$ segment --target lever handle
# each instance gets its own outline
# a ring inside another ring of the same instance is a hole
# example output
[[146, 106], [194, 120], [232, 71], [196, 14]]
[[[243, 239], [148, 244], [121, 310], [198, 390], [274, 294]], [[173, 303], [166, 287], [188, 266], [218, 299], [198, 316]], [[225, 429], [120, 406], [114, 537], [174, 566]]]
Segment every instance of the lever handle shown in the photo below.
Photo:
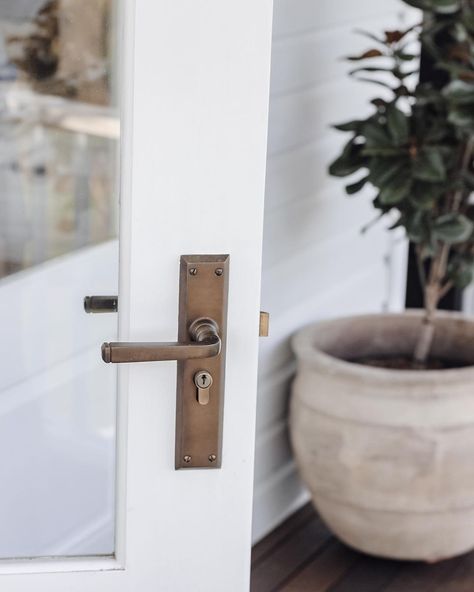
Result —
[[168, 342], [156, 343], [126, 342], [104, 343], [102, 347], [102, 360], [107, 363], [120, 363], [178, 360], [204, 359], [218, 356], [221, 350], [221, 341], [217, 324], [212, 319], [204, 318], [198, 318], [189, 327], [190, 342]]

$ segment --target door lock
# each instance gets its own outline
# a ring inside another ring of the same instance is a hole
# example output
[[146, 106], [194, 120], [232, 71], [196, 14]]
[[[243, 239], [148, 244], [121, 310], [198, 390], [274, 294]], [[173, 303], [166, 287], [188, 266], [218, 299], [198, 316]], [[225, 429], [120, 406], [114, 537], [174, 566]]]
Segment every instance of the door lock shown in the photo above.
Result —
[[205, 371], [199, 371], [194, 377], [194, 382], [197, 388], [197, 400], [200, 405], [208, 405], [210, 398], [210, 389], [213, 383], [213, 379], [209, 372]]

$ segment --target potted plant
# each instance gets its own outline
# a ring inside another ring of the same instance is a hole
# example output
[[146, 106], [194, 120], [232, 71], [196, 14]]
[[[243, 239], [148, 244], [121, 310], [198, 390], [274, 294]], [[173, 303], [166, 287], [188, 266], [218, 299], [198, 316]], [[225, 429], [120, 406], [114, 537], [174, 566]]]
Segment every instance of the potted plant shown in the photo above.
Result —
[[[316, 323], [300, 331], [292, 341], [299, 365], [291, 402], [291, 438], [297, 461], [320, 515], [343, 541], [365, 552], [386, 557], [434, 561], [474, 549], [474, 322], [459, 313], [438, 312], [439, 300], [453, 287], [464, 288], [472, 281], [474, 268], [474, 208], [469, 201], [474, 188], [474, 0], [402, 0], [423, 10], [423, 23], [403, 31], [386, 31], [382, 37], [369, 35], [375, 46], [349, 60], [361, 63], [351, 74], [376, 83], [383, 95], [372, 100], [370, 117], [335, 126], [351, 136], [338, 159], [330, 167], [330, 173], [338, 177], [357, 175], [345, 189], [350, 196], [369, 184], [374, 190], [374, 206], [381, 216], [391, 216], [391, 228], [403, 227], [416, 252], [425, 301], [424, 311], [360, 316]], [[420, 46], [434, 65], [435, 82], [418, 82]]]

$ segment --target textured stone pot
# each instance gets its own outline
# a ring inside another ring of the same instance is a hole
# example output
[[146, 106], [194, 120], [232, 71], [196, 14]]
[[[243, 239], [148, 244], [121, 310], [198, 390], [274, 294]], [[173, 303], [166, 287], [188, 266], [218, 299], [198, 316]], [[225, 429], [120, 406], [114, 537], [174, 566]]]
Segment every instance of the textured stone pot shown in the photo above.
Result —
[[[421, 320], [420, 313], [390, 315], [367, 315], [317, 323], [296, 334], [293, 344], [298, 361], [298, 372], [293, 388], [290, 423], [292, 443], [300, 470], [321, 516], [336, 535], [349, 545], [370, 554], [393, 558], [434, 561], [460, 554], [474, 548], [474, 367], [431, 371], [393, 370], [363, 366], [343, 360], [370, 355], [410, 354], [413, 350]], [[435, 356], [474, 364], [474, 322], [453, 313], [444, 313], [439, 316], [433, 352]]]

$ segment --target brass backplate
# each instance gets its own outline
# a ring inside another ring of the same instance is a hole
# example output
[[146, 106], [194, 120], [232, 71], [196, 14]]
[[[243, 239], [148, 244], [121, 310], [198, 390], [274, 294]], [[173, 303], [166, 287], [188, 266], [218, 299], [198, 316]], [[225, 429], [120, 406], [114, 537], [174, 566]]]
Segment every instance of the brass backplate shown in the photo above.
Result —
[[[227, 314], [228, 287], [229, 279], [229, 255], [190, 255], [181, 257], [180, 278], [179, 330], [178, 341], [188, 341], [190, 324], [196, 319], [204, 317], [213, 319], [218, 325], [222, 346], [220, 354], [216, 357], [198, 360], [186, 360], [178, 362], [177, 386], [176, 445], [175, 465], [176, 469], [204, 468], [220, 468], [222, 464], [222, 437], [224, 396]], [[202, 370], [213, 376], [208, 405], [199, 404], [197, 397], [198, 393], [194, 380], [195, 375]]]

